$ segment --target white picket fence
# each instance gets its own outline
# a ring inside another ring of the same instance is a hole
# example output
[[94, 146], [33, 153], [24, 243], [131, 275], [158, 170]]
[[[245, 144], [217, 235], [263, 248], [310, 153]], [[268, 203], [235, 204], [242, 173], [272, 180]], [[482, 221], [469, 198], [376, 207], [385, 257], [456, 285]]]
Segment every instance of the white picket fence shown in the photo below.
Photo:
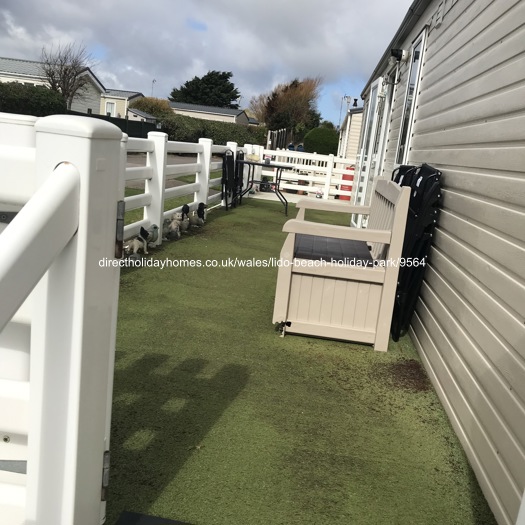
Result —
[[[115, 261], [123, 239], [137, 235], [141, 226], [162, 225], [164, 219], [179, 209], [164, 209], [167, 198], [187, 195], [191, 209], [203, 202], [211, 206], [220, 203], [220, 191], [210, 195], [210, 188], [218, 184], [209, 174], [222, 168], [220, 156], [228, 150], [268, 156], [291, 167], [282, 188], [297, 189], [296, 181], [305, 180], [304, 189], [312, 194], [323, 188], [323, 199], [348, 194], [355, 201], [362, 191], [358, 184], [351, 193], [339, 188], [348, 181], [341, 177], [353, 161], [297, 152], [276, 151], [250, 145], [240, 148], [232, 141], [221, 147], [204, 138], [193, 144], [168, 141], [165, 134], [153, 132], [145, 139], [130, 139], [113, 125], [95, 118], [70, 116], [30, 117], [0, 113], [0, 285], [0, 523], [15, 525], [99, 525], [105, 518], [104, 484], [107, 479], [114, 354], [119, 283], [119, 266], [106, 263]], [[118, 211], [123, 201], [126, 211], [143, 208], [142, 219], [124, 227]], [[125, 185], [133, 181], [144, 181], [144, 193], [124, 198]], [[168, 180], [193, 173], [196, 181], [167, 189]], [[168, 163], [168, 154], [194, 155], [195, 162]], [[145, 154], [145, 166], [127, 166], [128, 156], [137, 153]], [[276, 173], [261, 166], [261, 173], [272, 178]]]

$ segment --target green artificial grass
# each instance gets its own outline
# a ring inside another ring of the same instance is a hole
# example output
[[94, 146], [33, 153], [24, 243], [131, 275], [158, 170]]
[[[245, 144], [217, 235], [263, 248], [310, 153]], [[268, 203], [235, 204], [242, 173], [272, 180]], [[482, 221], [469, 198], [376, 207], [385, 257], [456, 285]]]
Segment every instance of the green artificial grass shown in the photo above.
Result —
[[[445, 414], [408, 337], [390, 345], [388, 353], [375, 353], [371, 347], [289, 335], [280, 338], [271, 323], [277, 269], [273, 267], [215, 268], [197, 267], [159, 268], [123, 269], [121, 279], [111, 447], [112, 461], [107, 523], [113, 525], [123, 510], [176, 519], [197, 525], [320, 524], [338, 525], [423, 524], [489, 525], [495, 522]], [[159, 248], [150, 258], [193, 261], [278, 258], [284, 238], [282, 226], [286, 219], [279, 203], [249, 199], [232, 211], [212, 210], [205, 226]]]

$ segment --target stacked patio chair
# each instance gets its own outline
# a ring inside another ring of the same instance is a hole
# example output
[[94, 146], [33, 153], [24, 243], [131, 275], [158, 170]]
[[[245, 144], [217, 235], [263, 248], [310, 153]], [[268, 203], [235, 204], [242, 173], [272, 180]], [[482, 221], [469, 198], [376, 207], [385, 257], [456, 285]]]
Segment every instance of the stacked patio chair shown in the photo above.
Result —
[[[243, 170], [241, 165], [235, 161], [233, 153], [231, 150], [227, 150], [223, 155], [221, 200], [223, 200], [227, 211], [230, 207], [235, 208], [240, 202], [243, 184]], [[244, 154], [242, 151], [237, 154], [237, 160], [243, 160]]]
[[407, 332], [416, 304], [422, 284], [428, 256], [438, 216], [442, 193], [440, 180], [441, 172], [426, 163], [419, 166], [403, 165], [393, 171], [392, 180], [401, 186], [411, 186], [411, 192], [407, 222], [401, 260], [402, 264], [399, 269], [398, 282], [391, 327], [391, 334], [394, 341], [398, 341], [400, 336]]

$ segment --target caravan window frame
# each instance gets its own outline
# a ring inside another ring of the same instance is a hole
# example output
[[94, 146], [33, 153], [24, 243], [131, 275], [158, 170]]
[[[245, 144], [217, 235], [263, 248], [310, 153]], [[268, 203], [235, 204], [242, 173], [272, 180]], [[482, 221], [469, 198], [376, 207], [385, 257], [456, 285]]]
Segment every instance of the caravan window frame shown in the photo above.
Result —
[[105, 106], [105, 115], [113, 117], [115, 117], [116, 109], [116, 105], [115, 101], [106, 101]]
[[[414, 122], [415, 109], [417, 103], [418, 93], [423, 67], [426, 41], [427, 31], [426, 27], [413, 42], [410, 52], [410, 66], [407, 78], [407, 84], [403, 106], [403, 110], [397, 147], [396, 156], [396, 164], [400, 165], [407, 163], [408, 153], [410, 147], [412, 127]], [[417, 60], [417, 64], [414, 68], [416, 53], [418, 53]], [[412, 84], [412, 92], [409, 90]]]

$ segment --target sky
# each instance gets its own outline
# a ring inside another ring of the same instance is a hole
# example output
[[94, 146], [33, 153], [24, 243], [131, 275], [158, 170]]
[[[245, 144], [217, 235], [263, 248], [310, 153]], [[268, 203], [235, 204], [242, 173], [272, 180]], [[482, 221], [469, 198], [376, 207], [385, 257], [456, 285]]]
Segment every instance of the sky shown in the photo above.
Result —
[[48, 51], [70, 43], [85, 47], [92, 58], [92, 70], [106, 88], [141, 92], [146, 96], [167, 98], [171, 92], [196, 76], [201, 77], [211, 70], [232, 72], [232, 81], [241, 93], [240, 107], [248, 108], [251, 97], [270, 92], [277, 84], [310, 77], [321, 77], [322, 84], [318, 105], [322, 118], [338, 125], [355, 97], [362, 106], [360, 95], [363, 88], [400, 25], [413, 0], [151, 0], [147, 2], [143, 0], [0, 0], [0, 56], [39, 61], [43, 47]]

